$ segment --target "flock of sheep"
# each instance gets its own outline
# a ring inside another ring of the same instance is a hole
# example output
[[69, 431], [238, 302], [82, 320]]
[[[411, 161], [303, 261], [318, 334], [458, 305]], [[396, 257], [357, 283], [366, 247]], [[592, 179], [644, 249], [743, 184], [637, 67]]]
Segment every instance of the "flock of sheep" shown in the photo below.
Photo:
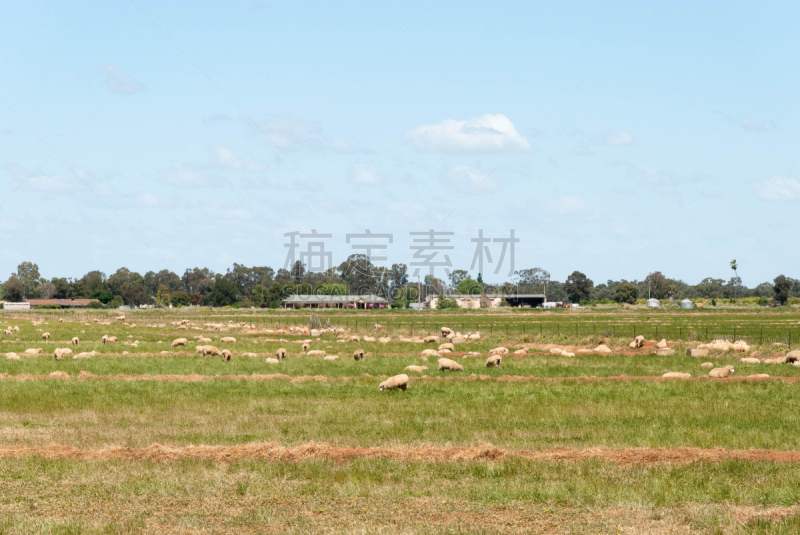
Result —
[[[441, 327], [441, 336], [445, 341], [440, 343], [440, 337], [435, 335], [411, 337], [400, 336], [395, 341], [426, 344], [438, 343], [438, 349], [425, 349], [419, 353], [419, 359], [427, 361], [429, 357], [437, 357], [437, 371], [459, 372], [464, 370], [464, 366], [447, 356], [457, 345], [482, 339], [480, 333], [468, 333], [464, 335], [447, 327]], [[311, 338], [300, 341], [302, 353], [308, 356], [322, 357], [324, 361], [336, 361], [339, 355], [329, 355], [323, 350], [311, 350], [311, 343], [320, 341], [319, 336], [325, 333], [339, 333], [338, 342], [367, 342], [388, 343], [393, 340], [387, 336], [377, 337], [348, 334], [335, 328], [313, 329], [306, 327], [289, 327], [282, 329], [260, 331], [269, 334], [305, 335]], [[225, 362], [230, 361], [234, 353], [226, 348], [220, 349], [212, 344], [213, 340], [202, 333], [191, 339], [183, 337], [171, 341], [171, 348], [186, 347], [191, 343], [196, 344], [195, 352], [204, 356], [219, 356]], [[686, 356], [701, 357], [708, 356], [710, 351], [749, 353], [751, 348], [742, 340], [735, 342], [717, 341], [687, 349]], [[655, 354], [662, 356], [674, 355], [675, 351], [665, 339], [658, 342], [646, 341], [644, 336], [638, 336], [627, 345], [633, 349], [651, 348]], [[751, 356], [741, 357], [741, 361], [747, 363], [787, 363], [800, 366], [800, 351], [793, 351], [781, 357], [761, 359]], [[574, 353], [558, 347], [549, 348], [550, 354], [572, 357], [578, 354], [609, 354], [613, 351], [604, 343], [592, 349], [576, 349]], [[380, 383], [379, 390], [407, 389], [410, 377], [405, 373], [400, 373]], [[503, 356], [511, 352], [505, 347], [498, 347], [490, 350], [484, 363], [485, 367], [501, 367]], [[74, 359], [91, 358], [98, 354], [94, 351], [73, 354], [72, 348], [55, 348], [53, 355], [57, 361], [70, 356]], [[735, 372], [733, 366], [715, 368], [711, 362], [704, 362], [700, 367], [711, 368], [707, 376], [714, 378], [726, 378]], [[234, 328], [255, 329], [255, 325], [229, 322], [203, 324], [207, 329], [222, 331]], [[288, 356], [287, 350], [282, 346], [276, 352], [275, 357], [266, 358], [267, 364], [277, 364]], [[172, 322], [179, 330], [199, 329], [189, 319]], [[689, 373], [671, 371], [663, 374], [664, 378], [686, 379], [691, 377]], [[421, 373], [429, 369], [426, 365], [409, 365], [404, 368], [403, 372]], [[358, 348], [352, 355], [354, 360], [361, 361], [373, 354]], [[41, 347], [24, 350], [23, 356], [38, 356], [43, 354]], [[103, 335], [100, 341], [103, 345], [118, 343], [118, 337]], [[221, 336], [219, 344], [234, 344], [238, 341], [231, 336]], [[20, 331], [19, 327], [8, 326], [3, 332], [8, 335]], [[7, 360], [20, 360], [20, 355], [7, 352]], [[77, 347], [81, 340], [76, 336], [70, 340], [71, 346]], [[515, 356], [527, 355], [527, 348], [514, 351]], [[266, 339], [265, 342], [290, 342], [284, 338], [276, 339]], [[48, 340], [52, 337], [49, 332], [42, 332], [41, 339]], [[138, 348], [139, 340], [122, 344]], [[111, 325], [111, 321], [93, 320], [96, 324]], [[476, 352], [467, 352], [464, 357], [481, 356]], [[246, 357], [257, 357], [257, 353], [242, 353]], [[373, 330], [382, 331], [382, 326], [376, 323]], [[115, 321], [125, 322], [125, 316], [118, 316]], [[34, 326], [43, 325], [43, 321], [33, 321]], [[749, 377], [769, 377], [765, 373]], [[135, 328], [135, 324], [123, 323], [127, 326]], [[167, 327], [163, 324], [146, 327]], [[161, 354], [171, 354], [167, 350]]]

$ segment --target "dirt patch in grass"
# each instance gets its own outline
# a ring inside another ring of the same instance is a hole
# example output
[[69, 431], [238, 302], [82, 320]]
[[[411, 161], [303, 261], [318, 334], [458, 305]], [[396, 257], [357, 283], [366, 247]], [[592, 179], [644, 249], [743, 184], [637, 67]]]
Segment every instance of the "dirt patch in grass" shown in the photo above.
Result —
[[248, 459], [271, 461], [299, 462], [309, 460], [324, 460], [343, 462], [359, 459], [377, 458], [404, 461], [441, 463], [495, 461], [514, 458], [528, 460], [551, 461], [582, 461], [598, 459], [621, 465], [655, 465], [662, 464], [679, 465], [701, 462], [717, 463], [729, 460], [776, 463], [800, 463], [800, 451], [703, 449], [699, 448], [639, 448], [621, 449], [591, 448], [587, 449], [557, 448], [542, 450], [515, 450], [498, 448], [492, 445], [469, 447], [453, 447], [429, 445], [421, 446], [374, 447], [351, 448], [311, 442], [296, 446], [284, 446], [273, 443], [253, 443], [230, 446], [179, 446], [155, 444], [145, 448], [128, 448], [112, 446], [98, 449], [86, 449], [56, 445], [27, 447], [17, 446], [0, 447], [0, 457], [19, 457], [36, 456], [50, 459], [80, 461], [100, 461], [115, 460], [167, 462], [190, 459], [224, 462]]

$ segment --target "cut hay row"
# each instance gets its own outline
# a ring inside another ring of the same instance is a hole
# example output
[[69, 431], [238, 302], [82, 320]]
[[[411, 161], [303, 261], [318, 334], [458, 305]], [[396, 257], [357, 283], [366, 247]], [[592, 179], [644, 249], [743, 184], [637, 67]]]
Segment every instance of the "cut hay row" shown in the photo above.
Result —
[[[0, 373], [0, 380], [30, 381], [51, 380], [73, 380], [139, 381], [196, 382], [204, 382], [224, 380], [231, 381], [260, 381], [283, 380], [292, 382], [315, 381], [319, 382], [332, 381], [343, 381], [363, 379], [385, 380], [389, 375], [373, 375], [365, 373], [355, 376], [330, 377], [319, 375], [254, 374], [223, 375], [177, 374], [132, 374], [98, 375], [83, 371], [73, 376], [61, 371], [56, 371], [47, 375], [29, 374], [16, 374]], [[626, 375], [606, 376], [576, 376], [550, 377], [511, 375], [492, 376], [486, 375], [471, 374], [466, 376], [430, 376], [410, 377], [410, 381], [476, 381], [523, 382], [615, 382], [628, 381], [661, 382], [673, 381], [696, 382], [712, 381], [729, 383], [748, 382], [779, 381], [790, 383], [800, 382], [800, 377], [765, 376], [761, 375], [719, 378], [705, 376], [686, 378], [679, 378], [656, 376], [630, 376]]]
[[752, 449], [744, 450], [709, 449], [685, 447], [673, 448], [631, 448], [625, 449], [591, 448], [586, 449], [556, 448], [541, 450], [511, 450], [488, 445], [469, 447], [454, 447], [427, 445], [421, 446], [373, 447], [350, 448], [312, 442], [296, 446], [283, 446], [268, 441], [230, 446], [179, 446], [155, 444], [145, 448], [129, 448], [113, 446], [96, 449], [86, 449], [57, 445], [27, 447], [23, 446], [0, 446], [0, 458], [41, 457], [49, 459], [77, 461], [107, 461], [111, 460], [171, 462], [189, 459], [224, 462], [248, 459], [275, 462], [299, 462], [311, 460], [322, 460], [340, 462], [362, 459], [377, 458], [401, 461], [446, 463], [461, 462], [494, 461], [509, 459], [519, 459], [539, 461], [583, 461], [597, 459], [621, 465], [654, 465], [661, 464], [680, 465], [698, 462], [717, 463], [730, 460], [751, 462], [800, 463], [800, 451], [787, 451]]

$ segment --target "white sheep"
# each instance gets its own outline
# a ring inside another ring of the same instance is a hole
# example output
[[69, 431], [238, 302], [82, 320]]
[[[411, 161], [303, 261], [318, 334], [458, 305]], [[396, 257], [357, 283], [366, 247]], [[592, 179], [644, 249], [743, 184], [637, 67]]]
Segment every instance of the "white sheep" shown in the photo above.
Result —
[[502, 356], [497, 354], [493, 355], [490, 355], [487, 359], [485, 363], [485, 367], [500, 367], [502, 362]]
[[446, 358], [439, 358], [438, 361], [438, 371], [463, 371], [464, 367], [460, 364], [450, 359]]
[[287, 355], [287, 353], [286, 349], [281, 347], [276, 351], [276, 355], [278, 359], [285, 359]]
[[734, 371], [734, 367], [730, 365], [720, 368], [716, 368], [712, 369], [709, 373], [709, 377], [716, 378], [726, 378], [730, 376]]
[[231, 360], [232, 354], [228, 349], [223, 349], [222, 352], [222, 358], [223, 362], [226, 362]]
[[220, 340], [221, 343], [236, 343], [236, 338], [232, 337], [222, 337]]
[[275, 358], [268, 357], [267, 359], [266, 357], [266, 363], [273, 364], [278, 364], [279, 362], [279, 360]]
[[73, 345], [77, 346], [79, 343], [79, 338], [77, 337], [73, 337], [71, 341], [72, 345]]
[[408, 371], [420, 373], [425, 371], [429, 368], [426, 366], [414, 365], [410, 365], [406, 367], [405, 366], [404, 371]]
[[43, 332], [41, 336], [43, 340], [48, 340], [50, 337], [51, 336], [49, 332]]
[[396, 389], [407, 390], [409, 382], [409, 377], [405, 374], [401, 374], [391, 377], [379, 384], [379, 389], [380, 391]]
[[362, 349], [358, 349], [353, 353], [353, 357], [355, 361], [363, 360], [365, 357], [365, 353]]
[[179, 338], [175, 340], [171, 343], [171, 347], [185, 346], [189, 343], [188, 342], [186, 338]]
[[679, 372], [667, 372], [662, 375], [662, 378], [675, 379], [687, 379], [691, 378], [691, 374]]
[[24, 355], [29, 356], [38, 356], [43, 354], [43, 349], [39, 348], [34, 348], [36, 349], [30, 348], [32, 349], [26, 349], [23, 353]]

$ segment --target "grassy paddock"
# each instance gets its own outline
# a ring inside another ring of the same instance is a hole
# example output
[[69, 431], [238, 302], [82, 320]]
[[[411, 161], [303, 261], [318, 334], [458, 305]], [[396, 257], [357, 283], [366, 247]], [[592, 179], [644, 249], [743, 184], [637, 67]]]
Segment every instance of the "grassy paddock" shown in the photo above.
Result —
[[0, 443], [7, 445], [63, 444], [89, 448], [110, 444], [140, 448], [155, 443], [228, 445], [256, 441], [274, 441], [288, 446], [313, 440], [344, 446], [368, 446], [430, 443], [469, 446], [490, 443], [503, 448], [535, 449], [559, 446], [583, 447], [671, 447], [800, 449], [800, 413], [795, 409], [798, 385], [778, 382], [746, 383], [687, 382], [521, 383], [487, 382], [415, 382], [407, 392], [378, 392], [376, 380], [357, 379], [344, 382], [226, 381], [191, 383], [104, 381], [4, 381], [0, 390]]
[[786, 530], [797, 526], [800, 465], [766, 465], [731, 461], [718, 464], [696, 463], [686, 466], [619, 466], [604, 462], [554, 463], [513, 460], [500, 462], [435, 464], [372, 460], [346, 462], [308, 461], [295, 464], [250, 462], [218, 463], [186, 461], [164, 464], [151, 463], [51, 461], [35, 458], [0, 460], [0, 533], [71, 533], [304, 532], [357, 533], [381, 531], [407, 533], [605, 533], [623, 531], [627, 533], [793, 533]]

